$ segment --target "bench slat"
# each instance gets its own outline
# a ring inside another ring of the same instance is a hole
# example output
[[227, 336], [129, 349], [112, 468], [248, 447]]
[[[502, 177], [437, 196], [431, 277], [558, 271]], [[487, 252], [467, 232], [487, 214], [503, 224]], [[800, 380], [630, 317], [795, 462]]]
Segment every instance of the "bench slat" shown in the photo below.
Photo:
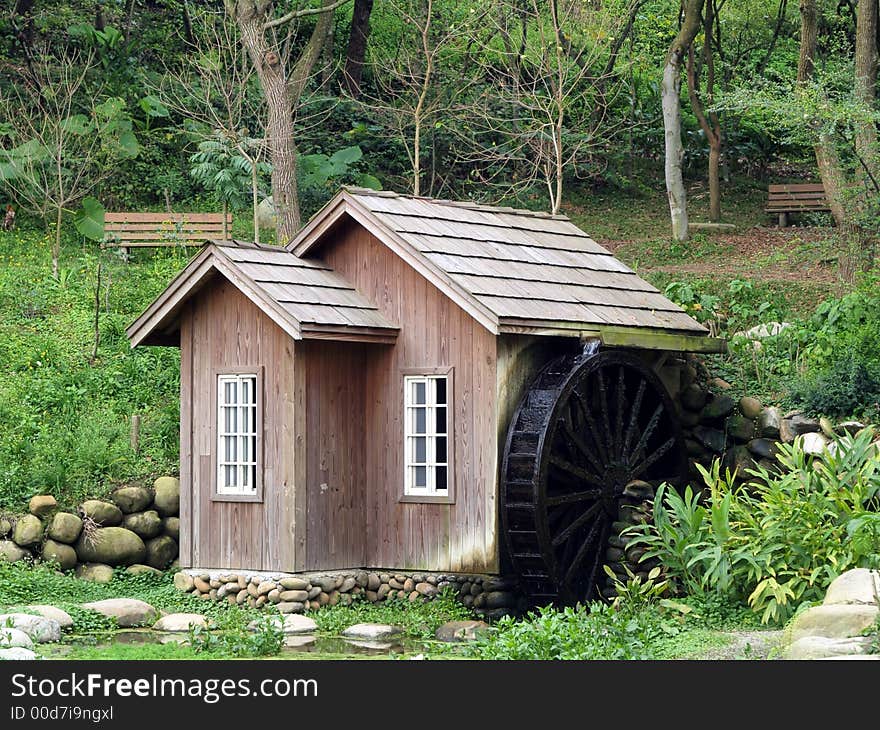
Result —
[[[105, 222], [129, 222], [160, 223], [168, 221], [178, 221], [185, 220], [192, 223], [205, 223], [218, 222], [223, 223], [223, 213], [163, 213], [107, 212], [105, 216]], [[232, 222], [232, 214], [227, 214], [227, 222]]]
[[223, 224], [200, 224], [192, 225], [184, 224], [179, 227], [172, 225], [149, 225], [143, 224], [137, 225], [105, 224], [105, 231], [124, 232], [130, 232], [136, 235], [138, 232], [185, 231], [223, 231]]
[[771, 193], [776, 192], [820, 192], [824, 194], [824, 188], [823, 184], [820, 183], [816, 184], [777, 184], [769, 185], [768, 189]]

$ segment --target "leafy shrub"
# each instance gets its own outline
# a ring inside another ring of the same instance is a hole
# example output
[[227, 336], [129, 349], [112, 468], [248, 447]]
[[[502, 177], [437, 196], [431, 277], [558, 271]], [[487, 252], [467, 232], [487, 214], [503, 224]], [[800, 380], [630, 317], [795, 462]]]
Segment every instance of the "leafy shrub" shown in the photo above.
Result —
[[856, 436], [837, 439], [834, 449], [817, 458], [805, 453], [797, 443], [780, 445], [781, 473], [775, 474], [759, 468], [751, 473], [754, 479], [745, 486], [737, 486], [731, 473], [722, 474], [717, 459], [710, 471], [700, 468], [708, 491], [698, 496], [689, 486], [681, 496], [663, 484], [655, 497], [652, 523], [631, 528], [635, 543], [647, 547], [645, 558], [657, 557], [683, 592], [700, 595], [711, 591], [734, 602], [745, 603], [761, 615], [762, 622], [783, 623], [801, 602], [820, 600], [831, 580], [852, 567], [877, 567], [880, 563], [880, 542], [874, 539], [878, 525], [875, 513], [880, 493], [880, 461], [870, 428]]
[[204, 626], [190, 625], [188, 633], [190, 646], [196, 654], [207, 653], [238, 657], [272, 656], [279, 653], [284, 643], [284, 635], [283, 630], [273, 615], [267, 612], [257, 617], [255, 630], [251, 631], [247, 628], [250, 618], [249, 614], [236, 606], [230, 606], [228, 610], [223, 614], [214, 630]]

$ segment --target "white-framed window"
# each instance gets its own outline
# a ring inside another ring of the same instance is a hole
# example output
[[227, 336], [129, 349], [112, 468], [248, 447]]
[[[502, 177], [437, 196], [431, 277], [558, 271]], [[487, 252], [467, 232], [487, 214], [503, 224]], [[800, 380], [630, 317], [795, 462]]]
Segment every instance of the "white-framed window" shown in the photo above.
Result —
[[405, 429], [404, 496], [441, 498], [450, 497], [452, 476], [451, 467], [452, 442], [451, 437], [451, 374], [417, 374], [404, 376]]
[[259, 477], [258, 471], [259, 437], [259, 399], [260, 379], [256, 373], [219, 373], [217, 377], [217, 450], [216, 494], [220, 496], [257, 497]]

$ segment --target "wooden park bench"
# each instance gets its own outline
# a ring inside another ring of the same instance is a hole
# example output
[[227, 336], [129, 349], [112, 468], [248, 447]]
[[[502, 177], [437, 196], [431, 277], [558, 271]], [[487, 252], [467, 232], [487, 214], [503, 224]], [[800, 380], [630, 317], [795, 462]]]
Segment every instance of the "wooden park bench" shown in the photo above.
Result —
[[816, 212], [831, 212], [822, 183], [797, 184], [785, 184], [769, 185], [768, 194], [768, 202], [765, 212], [778, 215], [778, 223], [781, 228], [789, 225], [789, 213]]
[[104, 217], [105, 226], [104, 247], [121, 247], [126, 255], [131, 247], [151, 247], [180, 246], [194, 243], [199, 246], [207, 239], [227, 239], [231, 238], [232, 215], [219, 213], [109, 212]]

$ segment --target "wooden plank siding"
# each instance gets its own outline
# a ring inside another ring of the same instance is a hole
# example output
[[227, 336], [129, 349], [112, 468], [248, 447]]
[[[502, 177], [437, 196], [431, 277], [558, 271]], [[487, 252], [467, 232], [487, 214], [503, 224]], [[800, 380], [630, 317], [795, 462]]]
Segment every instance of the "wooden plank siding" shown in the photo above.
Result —
[[[496, 343], [494, 336], [361, 226], [344, 224], [328, 238], [319, 255], [379, 309], [380, 313], [401, 331], [394, 347], [371, 346], [363, 360], [364, 415], [358, 426], [364, 435], [364, 496], [361, 527], [366, 537], [364, 565], [419, 570], [496, 571], [498, 566], [496, 511], [497, 447], [495, 428], [491, 427], [496, 411], [495, 365]], [[403, 369], [454, 367], [454, 504], [400, 503], [403, 492]], [[321, 562], [310, 552], [321, 544], [309, 538], [309, 564]], [[305, 347], [306, 357], [311, 358], [315, 342]], [[324, 428], [318, 435], [309, 430], [309, 438], [324, 438]], [[310, 399], [316, 384], [308, 382]]]
[[[181, 356], [183, 361], [181, 384], [181, 485], [182, 517], [191, 536], [184, 544], [181, 558], [192, 566], [272, 570], [293, 570], [295, 566], [296, 527], [293, 520], [296, 501], [295, 454], [296, 401], [294, 363], [294, 341], [232, 284], [218, 276], [209, 283], [181, 314]], [[215, 501], [211, 499], [216, 447], [215, 377], [219, 368], [263, 369], [263, 502]]]

